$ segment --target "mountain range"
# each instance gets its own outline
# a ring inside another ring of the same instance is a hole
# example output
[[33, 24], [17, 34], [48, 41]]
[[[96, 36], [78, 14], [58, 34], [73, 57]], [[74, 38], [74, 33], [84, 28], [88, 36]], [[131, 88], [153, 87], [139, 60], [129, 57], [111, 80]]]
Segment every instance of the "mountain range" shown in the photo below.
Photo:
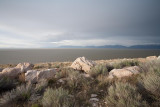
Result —
[[116, 49], [160, 49], [160, 44], [155, 44], [157, 45], [134, 45], [130, 46], [116, 45], [110, 45], [96, 46], [71, 46], [69, 45], [65, 46], [61, 46], [57, 48], [103, 48]]

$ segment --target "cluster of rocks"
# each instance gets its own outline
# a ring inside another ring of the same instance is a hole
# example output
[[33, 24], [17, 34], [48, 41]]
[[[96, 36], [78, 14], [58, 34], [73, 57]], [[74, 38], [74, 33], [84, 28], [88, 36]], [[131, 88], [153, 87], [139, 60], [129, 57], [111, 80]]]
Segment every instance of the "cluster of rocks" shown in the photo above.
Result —
[[[138, 74], [139, 72], [140, 71], [138, 66], [134, 66], [132, 67], [128, 67], [121, 69], [114, 69], [109, 72], [109, 74], [108, 78], [112, 79], [113, 78], [115, 77], [120, 78], [127, 76], [131, 76], [135, 74]], [[96, 63], [92, 61], [87, 59], [84, 57], [80, 57], [78, 58], [72, 63], [71, 67], [74, 69], [78, 70], [82, 70], [87, 73], [89, 73], [90, 69], [96, 65]]]
[[[56, 74], [57, 70], [53, 68], [53, 69], [36, 70], [33, 70], [34, 65], [29, 63], [19, 63], [16, 67], [1, 69], [0, 70], [0, 78], [5, 77], [5, 76], [8, 77], [16, 78], [19, 74], [24, 73], [25, 73], [25, 80], [26, 82], [30, 81], [32, 83], [36, 83], [36, 82], [52, 78]], [[91, 69], [92, 68], [97, 64], [95, 62], [87, 59], [88, 58], [83, 57], [79, 57], [74, 61], [70, 67], [76, 70], [83, 71], [87, 74], [84, 75], [87, 77], [89, 76], [88, 72], [89, 73]], [[114, 69], [109, 72], [109, 74], [108, 78], [112, 79], [113, 78], [115, 77], [120, 78], [128, 76], [131, 76], [140, 73], [140, 68], [137, 66], [134, 66], [130, 67], [126, 67], [122, 69]], [[149, 56], [151, 57], [146, 57], [146, 60], [160, 60], [160, 55], [159, 57], [153, 56]]]
[[16, 67], [8, 68], [3, 69], [0, 73], [0, 78], [5, 77], [17, 78], [18, 76], [19, 75], [23, 73], [25, 73], [25, 81], [28, 82], [28, 81], [32, 83], [36, 83], [36, 82], [52, 78], [55, 74], [56, 72], [56, 70], [54, 69], [38, 70], [32, 70], [34, 66], [33, 64], [27, 63], [19, 63]]
[[[137, 66], [130, 66], [132, 67], [127, 67], [120, 69], [114, 69], [109, 72], [109, 74], [108, 78], [111, 79], [115, 77], [120, 78], [130, 76], [135, 75], [139, 73], [140, 73], [140, 68]], [[81, 70], [87, 73], [89, 73], [92, 67], [93, 67], [97, 64], [93, 61], [89, 60], [84, 57], [80, 57], [78, 58], [73, 62], [71, 66], [72, 68], [77, 70]], [[150, 57], [146, 57], [145, 60], [147, 61], [160, 60], [160, 55], [159, 57], [155, 56], [148, 56]]]
[[8, 68], [3, 69], [0, 73], [0, 77], [9, 77], [16, 78], [19, 74], [24, 73], [33, 68], [35, 66], [33, 64], [27, 63], [19, 63], [16, 67]]
[[99, 96], [96, 94], [91, 94], [91, 98], [89, 99], [90, 103], [91, 101], [92, 107], [97, 107], [98, 105], [99, 99], [97, 97]]

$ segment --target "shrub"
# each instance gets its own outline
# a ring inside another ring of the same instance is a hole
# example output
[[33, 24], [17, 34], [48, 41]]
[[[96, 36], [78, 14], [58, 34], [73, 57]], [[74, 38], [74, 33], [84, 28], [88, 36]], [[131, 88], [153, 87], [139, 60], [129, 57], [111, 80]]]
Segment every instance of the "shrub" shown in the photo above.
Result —
[[11, 92], [6, 92], [2, 97], [0, 100], [0, 104], [2, 105], [11, 103], [15, 102], [13, 103], [20, 103], [18, 102], [23, 103], [24, 103], [28, 101], [34, 96], [35, 96], [35, 94], [34, 90], [30, 84], [26, 85], [22, 85], [18, 87], [17, 88], [10, 91]]
[[158, 75], [160, 75], [160, 61], [149, 61], [151, 62], [141, 63], [140, 65], [142, 72], [146, 73], [147, 72], [151, 71], [152, 72], [157, 72]]
[[75, 91], [80, 90], [83, 88], [87, 89], [89, 86], [89, 79], [88, 79], [82, 75], [77, 71], [74, 71], [70, 72], [68, 77], [67, 84], [71, 92], [72, 91], [77, 90]]
[[40, 107], [39, 104], [34, 104], [30, 107]]
[[142, 75], [142, 79], [141, 77], [140, 83], [144, 86], [144, 88], [154, 95], [155, 96], [157, 96], [157, 98], [160, 98], [160, 76], [155, 72], [149, 72], [145, 75]]
[[98, 64], [100, 65], [97, 65], [90, 70], [89, 74], [93, 77], [97, 77], [99, 74], [108, 75], [108, 71], [106, 66], [104, 65]]
[[16, 80], [6, 77], [4, 77], [0, 79], [0, 92], [10, 90], [16, 87], [17, 82], [16, 81]]
[[43, 106], [46, 107], [70, 107], [71, 106], [73, 101], [70, 100], [69, 96], [69, 92], [66, 90], [60, 87], [61, 88], [55, 89], [49, 88], [45, 91], [42, 101]]
[[108, 79], [108, 77], [101, 74], [101, 76], [100, 74], [97, 78], [98, 82], [98, 85], [97, 86], [102, 89], [106, 89], [107, 87], [111, 85], [111, 80]]
[[[141, 86], [144, 86], [142, 87], [146, 90], [146, 94], [145, 92], [144, 95], [145, 97], [147, 92], [147, 96], [152, 98], [153, 99], [149, 99], [147, 100], [153, 104], [155, 104], [155, 103], [160, 106], [160, 102], [159, 104], [160, 100], [160, 63], [158, 62], [151, 62], [141, 65], [142, 69], [144, 72], [142, 73], [140, 79], [139, 77], [139, 82]], [[150, 101], [153, 100], [152, 102]]]
[[146, 102], [144, 101], [142, 101], [141, 95], [138, 93], [136, 87], [129, 85], [131, 84], [125, 83], [121, 83], [119, 82], [114, 85], [116, 86], [110, 86], [108, 90], [108, 96], [106, 96], [105, 100], [108, 106], [113, 107], [142, 107], [147, 106]]
[[36, 84], [36, 85], [35, 89], [37, 93], [42, 94], [45, 90], [48, 85], [48, 82], [46, 81], [41, 81], [40, 83]]
[[122, 61], [118, 63], [114, 63], [113, 66], [114, 68], [119, 69], [130, 66], [138, 66], [139, 65], [139, 61], [135, 60], [122, 60]]
[[73, 72], [75, 71], [71, 68], [61, 68], [63, 69], [59, 69], [61, 70], [57, 72], [55, 77], [58, 79], [68, 77], [68, 75], [72, 72]]

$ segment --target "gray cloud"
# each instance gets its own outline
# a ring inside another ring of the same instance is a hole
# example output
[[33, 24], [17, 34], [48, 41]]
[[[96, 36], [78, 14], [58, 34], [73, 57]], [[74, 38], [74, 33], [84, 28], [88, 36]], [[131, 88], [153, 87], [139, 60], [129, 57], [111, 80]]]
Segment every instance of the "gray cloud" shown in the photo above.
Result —
[[[158, 0], [122, 0], [123, 1], [117, 0], [113, 1], [113, 0], [67, 0], [33, 0], [35, 1], [29, 0], [25, 1], [21, 0], [16, 0], [12, 1], [6, 0], [0, 0], [0, 37], [7, 37], [13, 41], [17, 40], [33, 41], [28, 43], [34, 45], [41, 47], [44, 46], [52, 45], [51, 42], [56, 43], [57, 46], [61, 44], [65, 45], [65, 43], [68, 44], [76, 45], [76, 43], [83, 45], [90, 45], [91, 41], [98, 40], [92, 45], [115, 44], [131, 45], [134, 44], [159, 43], [160, 39], [160, 1]], [[101, 44], [101, 40], [104, 40], [103, 44]], [[2, 43], [0, 43], [0, 47], [2, 47]], [[64, 41], [68, 40], [67, 43]], [[130, 41], [129, 43], [126, 41]]]

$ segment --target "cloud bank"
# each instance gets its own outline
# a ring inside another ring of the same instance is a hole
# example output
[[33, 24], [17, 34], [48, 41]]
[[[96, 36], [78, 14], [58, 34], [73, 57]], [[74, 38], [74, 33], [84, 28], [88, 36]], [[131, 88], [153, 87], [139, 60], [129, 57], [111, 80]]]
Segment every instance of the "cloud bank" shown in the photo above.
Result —
[[0, 48], [43, 48], [56, 47], [64, 45], [83, 46], [92, 45], [96, 46], [103, 45], [125, 45], [127, 46], [139, 44], [154, 44], [160, 43], [160, 5], [160, 0], [123, 0], [122, 1], [116, 0], [44, 0], [26, 0], [28, 1], [20, 0], [16, 0], [12, 1], [6, 0], [0, 0]]

